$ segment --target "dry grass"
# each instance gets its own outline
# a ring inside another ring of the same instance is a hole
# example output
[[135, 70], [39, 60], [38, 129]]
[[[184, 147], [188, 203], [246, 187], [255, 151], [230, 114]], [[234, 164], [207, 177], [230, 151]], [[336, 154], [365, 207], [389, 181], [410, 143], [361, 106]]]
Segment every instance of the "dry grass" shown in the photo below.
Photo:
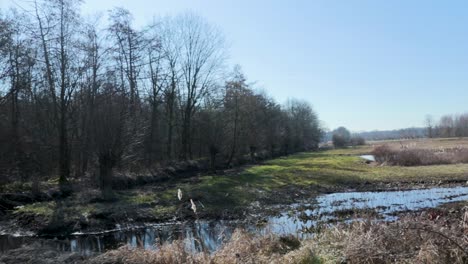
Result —
[[375, 157], [377, 162], [400, 166], [421, 166], [432, 165], [453, 164], [468, 163], [468, 148], [459, 146], [451, 148], [444, 148], [426, 149], [412, 148], [408, 146], [403, 146], [399, 149], [392, 148], [388, 145], [382, 145], [374, 147], [372, 153]]
[[376, 146], [383, 145], [387, 145], [393, 149], [397, 150], [403, 147], [418, 149], [433, 149], [440, 148], [444, 149], [446, 148], [463, 147], [468, 148], [468, 138], [424, 138], [420, 139], [395, 140], [375, 141], [369, 141], [367, 145], [371, 148]]
[[322, 254], [334, 255], [336, 259], [341, 259], [348, 263], [468, 263], [468, 240], [466, 224], [464, 220], [449, 223], [444, 219], [429, 220], [426, 214], [417, 218], [406, 219], [390, 224], [363, 222], [355, 223], [346, 227], [336, 227], [328, 230], [316, 239]]
[[194, 253], [187, 249], [183, 240], [179, 240], [172, 243], [163, 245], [159, 250], [152, 251], [141, 249], [133, 249], [126, 246], [106, 253], [93, 259], [91, 263], [137, 263], [148, 264], [152, 263], [163, 264], [188, 263], [198, 264], [199, 263], [210, 263], [214, 264], [221, 263], [231, 264], [238, 263], [313, 263], [314, 257], [311, 251], [299, 249], [301, 242], [295, 238], [290, 236], [282, 237], [273, 235], [261, 236], [256, 236], [241, 230], [237, 230], [233, 235], [229, 242], [225, 244], [222, 248], [212, 254], [204, 252], [198, 253]]
[[187, 250], [183, 241], [177, 241], [171, 244], [166, 244], [158, 251], [150, 251], [125, 247], [104, 254], [93, 259], [92, 263], [159, 263], [163, 264], [184, 263], [319, 263], [445, 263], [468, 263], [468, 212], [465, 208], [454, 216], [448, 215], [447, 211], [429, 210], [417, 216], [412, 215], [393, 223], [357, 222], [349, 225], [343, 224], [327, 229], [316, 235], [311, 239], [300, 241], [292, 237], [281, 237], [274, 235], [257, 236], [237, 229], [230, 241], [217, 251], [211, 254], [205, 253], [192, 253]]

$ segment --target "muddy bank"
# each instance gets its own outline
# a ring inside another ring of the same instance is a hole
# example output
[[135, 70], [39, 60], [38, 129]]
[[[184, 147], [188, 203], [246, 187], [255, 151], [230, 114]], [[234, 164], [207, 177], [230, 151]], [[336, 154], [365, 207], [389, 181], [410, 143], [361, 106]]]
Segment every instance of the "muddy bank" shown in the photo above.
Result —
[[1, 264], [33, 263], [38, 264], [57, 264], [68, 263], [73, 264], [88, 263], [91, 258], [75, 253], [65, 252], [58, 250], [52, 245], [48, 245], [47, 243], [33, 242], [35, 243], [26, 244], [16, 249], [10, 250], [6, 252], [1, 254], [0, 259]]
[[[236, 206], [228, 207], [224, 210], [200, 210], [195, 215], [188, 200], [184, 200], [184, 205], [176, 204], [158, 200], [133, 203], [122, 201], [122, 195], [131, 192], [143, 192], [159, 193], [177, 189], [180, 184], [198, 184], [200, 175], [210, 173], [214, 175], [235, 176], [253, 165], [250, 157], [245, 156], [235, 160], [229, 169], [222, 163], [217, 164], [215, 172], [211, 171], [209, 160], [204, 159], [187, 161], [169, 162], [162, 167], [152, 169], [145, 172], [132, 174], [116, 172], [113, 179], [112, 187], [116, 194], [109, 199], [103, 200], [96, 185], [95, 175], [89, 175], [82, 179], [73, 179], [73, 192], [71, 197], [62, 194], [57, 185], [49, 187], [47, 191], [38, 191], [33, 194], [22, 187], [15, 191], [14, 187], [0, 193], [0, 221], [13, 223], [20, 227], [41, 235], [50, 236], [62, 236], [79, 231], [90, 232], [112, 228], [120, 224], [138, 225], [147, 222], [153, 223], [184, 220], [205, 219], [236, 219], [245, 214], [248, 209]], [[255, 161], [257, 165], [273, 157], [265, 152], [255, 154]], [[275, 197], [258, 197], [261, 201], [270, 204], [276, 203]], [[85, 204], [99, 207], [99, 211], [87, 212]], [[38, 206], [29, 210], [20, 210], [32, 204]], [[166, 210], [166, 208], [177, 206], [177, 210]], [[159, 207], [155, 214], [154, 206]], [[199, 198], [194, 195], [193, 199]], [[287, 193], [288, 189], [282, 192]]]
[[[458, 230], [462, 232], [463, 229], [456, 229], [460, 224], [467, 212], [466, 207], [466, 202], [456, 202], [442, 205], [435, 208], [430, 208], [409, 212], [398, 212], [399, 221], [389, 224], [369, 224], [373, 218], [366, 219], [364, 225], [357, 225], [358, 230], [347, 230], [351, 227], [345, 224], [337, 225], [338, 229], [331, 230], [332, 237], [321, 236], [321, 240], [315, 241], [313, 237], [302, 239], [294, 244], [294, 247], [288, 250], [296, 249], [311, 242], [318, 246], [325, 241], [336, 239], [336, 234], [346, 234], [350, 231], [358, 235], [349, 239], [364, 243], [355, 250], [351, 251], [337, 251], [335, 256], [343, 256], [350, 260], [356, 258], [363, 260], [367, 255], [360, 251], [376, 249], [371, 253], [372, 257], [384, 258], [391, 253], [395, 258], [408, 257], [419, 257], [422, 253], [427, 254], [424, 250], [424, 239], [429, 236], [437, 242], [443, 244], [444, 248], [448, 246], [457, 248], [452, 242], [442, 236], [446, 235], [450, 237], [454, 236], [464, 237], [462, 233], [453, 233]], [[98, 263], [103, 260], [112, 260], [122, 259], [123, 255], [118, 253], [132, 254], [145, 255], [149, 257], [150, 253], [143, 250], [153, 248], [142, 248], [134, 251], [124, 248], [102, 257], [97, 253], [86, 255], [60, 251], [56, 246], [46, 243], [36, 242], [26, 244], [19, 248], [2, 253], [0, 257], [0, 263]], [[359, 240], [359, 232], [379, 232], [380, 228], [386, 234], [378, 233], [368, 239], [378, 241], [381, 236], [385, 236], [385, 252], [378, 248], [382, 246], [380, 242], [372, 243]], [[419, 243], [409, 246], [398, 247], [399, 236], [404, 233], [414, 240], [419, 236], [424, 237], [423, 241], [404, 241], [404, 243]], [[183, 250], [186, 244], [178, 243], [170, 250]], [[314, 248], [313, 254], [320, 253], [320, 248]], [[438, 234], [446, 228], [451, 232]], [[380, 251], [382, 255], [375, 256], [375, 251]], [[242, 250], [239, 247], [237, 253], [242, 254]], [[323, 235], [328, 233], [322, 230]], [[195, 240], [188, 237], [191, 242]], [[329, 253], [329, 248], [324, 251]], [[270, 233], [267, 237], [273, 237]], [[136, 240], [136, 244], [142, 241]], [[247, 243], [240, 241], [239, 243]]]
[[[420, 189], [435, 187], [449, 187], [465, 185], [466, 181], [464, 175], [453, 177], [414, 177], [420, 170], [403, 171], [398, 174], [387, 174], [394, 169], [373, 166], [356, 157], [346, 157], [324, 153], [304, 153], [269, 161], [257, 166], [246, 166], [210, 174], [196, 173], [205, 169], [203, 163], [185, 162], [159, 173], [155, 172], [153, 176], [117, 175], [116, 181], [122, 190], [116, 187], [113, 198], [103, 200], [99, 190], [91, 188], [90, 184], [82, 183], [70, 197], [55, 197], [51, 195], [42, 200], [17, 200], [9, 205], [10, 209], [3, 218], [38, 234], [48, 236], [65, 236], [75, 232], [91, 232], [114, 229], [118, 226], [136, 226], [148, 223], [156, 223], [201, 220], [231, 220], [249, 218], [263, 219], [269, 215], [277, 214], [291, 205], [314, 199], [317, 195], [341, 192], [386, 191]], [[182, 189], [183, 197], [179, 202], [177, 194], [178, 189]], [[197, 212], [192, 211], [191, 199], [196, 204]], [[407, 173], [412, 176], [406, 178]]]
[[[3, 216], [4, 221], [14, 222], [18, 227], [31, 231], [42, 236], [66, 236], [75, 232], [93, 232], [114, 229], [118, 226], [140, 226], [146, 223], [161, 223], [183, 221], [205, 220], [209, 221], [218, 220], [232, 220], [250, 218], [254, 221], [279, 213], [293, 204], [313, 199], [318, 195], [326, 193], [366, 191], [393, 191], [419, 189], [424, 189], [432, 187], [448, 187], [459, 186], [466, 183], [461, 181], [427, 182], [382, 182], [376, 183], [366, 182], [345, 186], [313, 186], [302, 188], [291, 186], [279, 189], [272, 193], [259, 192], [252, 204], [240, 205], [226, 203], [224, 209], [205, 207], [204, 202], [196, 203], [199, 208], [196, 214], [192, 211], [189, 200], [169, 204], [155, 200], [146, 202], [130, 203], [121, 198], [113, 201], [99, 201], [99, 191], [84, 193], [71, 200], [53, 200], [47, 204], [45, 208], [40, 208], [27, 211], [18, 210]], [[161, 192], [161, 187], [155, 186], [145, 186], [145, 192], [152, 193]], [[85, 199], [90, 201], [78, 206], [74, 201]], [[194, 195], [190, 197], [196, 201], [204, 201], [203, 197]], [[167, 187], [175, 191], [177, 185]], [[176, 195], [174, 191], [174, 200], [176, 200]], [[196, 177], [187, 180], [196, 180]], [[225, 199], [225, 196], [218, 199]]]
[[129, 221], [92, 232], [88, 232], [83, 229], [71, 235], [58, 236], [57, 242], [63, 250], [85, 253], [90, 252], [102, 252], [116, 248], [122, 244], [147, 249], [154, 249], [158, 241], [162, 243], [177, 239], [192, 238], [190, 247], [195, 251], [208, 252], [216, 250], [238, 227], [258, 234], [271, 233], [282, 235], [293, 234], [297, 237], [307, 238], [311, 234], [324, 227], [343, 222], [369, 219], [373, 221], [393, 221], [398, 220], [400, 214], [404, 212], [428, 210], [450, 202], [468, 200], [468, 187], [447, 188], [420, 189], [408, 191], [380, 192], [349, 192], [328, 194], [310, 198], [293, 204], [283, 205], [267, 206], [259, 202], [252, 203], [248, 208], [244, 210], [244, 214], [228, 220], [214, 220], [210, 218], [192, 218], [192, 220], [170, 220], [164, 223], [152, 222], [138, 223], [133, 221]]

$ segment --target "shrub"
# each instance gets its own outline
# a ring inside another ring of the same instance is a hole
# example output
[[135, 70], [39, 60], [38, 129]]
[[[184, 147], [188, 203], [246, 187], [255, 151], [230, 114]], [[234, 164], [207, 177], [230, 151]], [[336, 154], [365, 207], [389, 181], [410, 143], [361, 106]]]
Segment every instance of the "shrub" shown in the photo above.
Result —
[[391, 149], [388, 145], [381, 145], [374, 148], [372, 152], [377, 162], [382, 163], [387, 163], [388, 165], [409, 166], [438, 165], [447, 164], [468, 163], [468, 148], [463, 148], [459, 147], [455, 148], [439, 149], [411, 149], [403, 146], [400, 150]]
[[375, 160], [380, 163], [389, 162], [395, 154], [395, 152], [387, 145], [380, 145], [375, 147], [371, 153], [373, 155], [374, 155]]
[[350, 143], [353, 146], [361, 146], [366, 144], [366, 142], [364, 138], [359, 136], [355, 136], [351, 138]]
[[332, 140], [334, 147], [338, 148], [346, 146], [348, 142], [347, 141], [343, 136], [336, 134], [335, 133], [332, 137]]
[[339, 127], [333, 131], [332, 140], [334, 146], [337, 147], [343, 147], [347, 146], [350, 142], [351, 137], [351, 133], [344, 127]]
[[468, 238], [466, 234], [466, 218], [461, 217], [462, 221], [456, 217], [443, 217], [447, 213], [440, 212], [441, 221], [432, 221], [429, 215], [424, 212], [419, 216], [411, 216], [390, 224], [369, 221], [363, 222], [355, 222], [349, 225], [345, 225], [325, 230], [316, 240], [321, 250], [315, 250], [319, 253], [321, 251], [334, 252], [334, 259], [345, 259], [347, 263], [465, 263], [468, 259]]

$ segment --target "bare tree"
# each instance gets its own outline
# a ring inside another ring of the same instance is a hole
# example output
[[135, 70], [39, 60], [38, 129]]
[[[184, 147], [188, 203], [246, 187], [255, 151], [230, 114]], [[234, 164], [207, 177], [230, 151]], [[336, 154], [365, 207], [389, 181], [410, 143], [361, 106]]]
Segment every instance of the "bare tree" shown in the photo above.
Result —
[[103, 81], [101, 77], [103, 73], [103, 67], [106, 62], [106, 57], [108, 54], [109, 49], [104, 46], [104, 40], [101, 36], [105, 35], [102, 31], [98, 29], [98, 20], [86, 24], [83, 28], [83, 37], [80, 43], [80, 47], [83, 53], [82, 63], [83, 71], [83, 77], [80, 85], [80, 89], [76, 97], [75, 101], [77, 116], [79, 120], [75, 130], [79, 137], [78, 140], [81, 144], [77, 145], [76, 174], [81, 176], [85, 174], [88, 169], [88, 163], [92, 156], [92, 148], [91, 144], [92, 139], [93, 119], [96, 107], [96, 97]]
[[226, 164], [229, 167], [238, 151], [239, 146], [239, 140], [241, 128], [241, 117], [242, 99], [246, 94], [250, 92], [247, 84], [246, 79], [241, 70], [240, 66], [236, 66], [233, 71], [231, 80], [228, 80], [225, 85], [224, 105], [225, 111], [225, 117], [228, 123], [226, 127], [229, 131], [227, 132], [228, 150], [227, 156], [228, 156]]
[[97, 156], [99, 165], [99, 185], [104, 197], [108, 198], [112, 196], [113, 175], [113, 169], [119, 164], [123, 162], [127, 162], [131, 163], [135, 162], [134, 155], [138, 152], [137, 149], [141, 148], [141, 143], [145, 130], [141, 129], [137, 134], [134, 133], [133, 128], [132, 116], [130, 112], [129, 104], [131, 104], [130, 99], [123, 90], [119, 89], [114, 73], [108, 73], [107, 79], [98, 93], [96, 97], [96, 108], [93, 117], [93, 142], [95, 146], [95, 152]]
[[179, 31], [172, 17], [166, 17], [161, 23], [160, 33], [161, 41], [161, 49], [163, 57], [163, 63], [166, 70], [166, 84], [163, 88], [163, 93], [165, 108], [165, 116], [167, 130], [166, 137], [166, 158], [170, 160], [173, 158], [174, 150], [173, 146], [174, 142], [174, 134], [177, 97], [179, 89], [179, 84], [181, 77], [179, 65], [181, 46], [181, 42], [179, 39]]
[[38, 28], [38, 36], [41, 42], [43, 59], [45, 66], [46, 83], [53, 103], [53, 116], [55, 124], [57, 128], [59, 141], [59, 181], [63, 190], [68, 184], [68, 177], [70, 174], [70, 154], [68, 132], [68, 118], [70, 102], [76, 87], [76, 76], [72, 76], [72, 69], [75, 65], [72, 64], [73, 57], [76, 53], [71, 49], [76, 48], [73, 44], [75, 40], [78, 24], [78, 5], [80, 1], [66, 0], [50, 0], [39, 3], [35, 0], [35, 15]]
[[146, 160], [150, 163], [155, 160], [155, 153], [157, 146], [160, 141], [159, 139], [161, 135], [158, 133], [160, 121], [159, 111], [159, 105], [163, 88], [166, 84], [166, 80], [163, 66], [163, 61], [164, 53], [162, 47], [161, 38], [159, 34], [160, 26], [156, 23], [150, 27], [151, 35], [147, 39], [148, 43], [147, 47], [148, 57], [148, 74], [150, 82], [149, 101], [151, 106], [150, 129], [147, 146], [147, 151], [149, 156]]
[[111, 24], [109, 31], [116, 44], [115, 52], [117, 61], [118, 60], [121, 77], [121, 83], [122, 87], [126, 87], [126, 83], [128, 83], [130, 98], [130, 111], [133, 116], [136, 110], [136, 105], [139, 94], [138, 87], [138, 78], [145, 63], [143, 52], [147, 43], [142, 32], [135, 30], [132, 26], [133, 17], [129, 11], [123, 8], [114, 8], [110, 13], [110, 20]]
[[97, 96], [98, 105], [93, 116], [93, 135], [96, 152], [99, 164], [99, 185], [105, 197], [107, 197], [111, 194], [112, 184], [113, 169], [121, 159], [126, 146], [124, 138], [127, 134], [128, 116], [128, 109], [126, 108], [128, 102], [124, 94], [117, 89], [113, 83], [108, 83], [103, 86], [102, 90]]
[[433, 118], [431, 115], [426, 115], [425, 120], [425, 124], [427, 131], [427, 136], [430, 138], [434, 137], [433, 136], [433, 128], [434, 124], [432, 123], [434, 123]]
[[445, 137], [453, 137], [454, 135], [454, 123], [453, 116], [449, 115], [446, 115], [441, 117], [439, 124], [441, 131], [442, 136]]
[[[23, 175], [36, 175], [52, 178], [58, 173], [62, 190], [67, 191], [76, 177], [87, 177], [94, 168], [99, 170], [99, 186], [105, 196], [111, 194], [115, 170], [135, 171], [159, 162], [165, 163], [180, 159], [202, 158], [210, 160], [210, 166], [213, 171], [221, 164], [227, 166], [249, 160], [254, 161], [263, 154], [274, 156], [282, 148], [286, 154], [296, 151], [313, 149], [320, 137], [318, 119], [309, 104], [299, 101], [283, 107], [265, 93], [254, 90], [238, 66], [229, 77], [223, 76], [225, 52], [224, 38], [218, 30], [198, 16], [190, 13], [163, 19], [142, 28], [135, 28], [130, 12], [122, 8], [115, 8], [109, 13], [109, 25], [100, 25], [99, 20], [85, 23], [78, 15], [80, 1], [66, 0], [31, 0], [31, 9], [15, 13], [11, 10], [8, 18], [0, 17], [0, 174], [16, 180]], [[462, 135], [466, 129], [465, 118], [459, 115], [451, 126], [455, 135]]]
[[192, 117], [196, 109], [196, 106], [200, 104], [202, 98], [209, 92], [210, 88], [216, 87], [214, 83], [217, 77], [217, 74], [224, 61], [224, 42], [224, 38], [220, 31], [209, 24], [200, 17], [191, 13], [187, 13], [176, 18], [177, 25], [180, 31], [180, 40], [182, 45], [180, 52], [180, 66], [185, 89], [181, 90], [182, 131], [181, 140], [181, 158], [186, 159], [192, 156], [191, 145]]
[[223, 117], [224, 113], [222, 107], [222, 96], [219, 96], [219, 94], [213, 94], [209, 97], [205, 98], [203, 105], [204, 107], [199, 111], [198, 116], [198, 126], [201, 132], [199, 134], [201, 144], [200, 145], [200, 152], [202, 152], [203, 148], [207, 148], [210, 161], [210, 170], [215, 173], [216, 169], [217, 161], [217, 156], [221, 151], [223, 145], [224, 139], [224, 130], [226, 122]]

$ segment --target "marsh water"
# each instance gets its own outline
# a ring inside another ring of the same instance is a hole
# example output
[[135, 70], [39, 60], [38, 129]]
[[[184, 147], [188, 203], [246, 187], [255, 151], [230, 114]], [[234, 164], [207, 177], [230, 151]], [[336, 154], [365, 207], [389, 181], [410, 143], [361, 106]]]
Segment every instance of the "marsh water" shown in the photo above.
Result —
[[361, 155], [360, 157], [365, 160], [373, 162], [377, 161], [375, 159], [375, 156], [373, 155]]
[[124, 245], [149, 249], [157, 249], [161, 244], [182, 238], [188, 248], [198, 251], [211, 251], [215, 250], [230, 237], [236, 228], [241, 228], [258, 233], [292, 234], [301, 237], [309, 236], [314, 227], [320, 224], [332, 224], [338, 221], [352, 221], [359, 220], [360, 212], [372, 212], [377, 221], [392, 221], [396, 219], [395, 214], [402, 211], [411, 211], [426, 208], [436, 207], [442, 204], [450, 202], [468, 200], [468, 187], [461, 187], [424, 189], [401, 191], [371, 192], [351, 192], [335, 193], [319, 196], [310, 201], [298, 204], [294, 204], [277, 215], [266, 217], [262, 222], [248, 222], [241, 219], [234, 221], [197, 221], [181, 223], [181, 222], [162, 224], [147, 224], [141, 227], [133, 226], [129, 227], [117, 226], [115, 230], [111, 230], [87, 234], [77, 233], [64, 238], [47, 239], [28, 236], [6, 234], [0, 236], [0, 252], [19, 247], [23, 244], [36, 240], [40, 243], [46, 243], [51, 244], [60, 250], [78, 252], [88, 255], [103, 252]]

